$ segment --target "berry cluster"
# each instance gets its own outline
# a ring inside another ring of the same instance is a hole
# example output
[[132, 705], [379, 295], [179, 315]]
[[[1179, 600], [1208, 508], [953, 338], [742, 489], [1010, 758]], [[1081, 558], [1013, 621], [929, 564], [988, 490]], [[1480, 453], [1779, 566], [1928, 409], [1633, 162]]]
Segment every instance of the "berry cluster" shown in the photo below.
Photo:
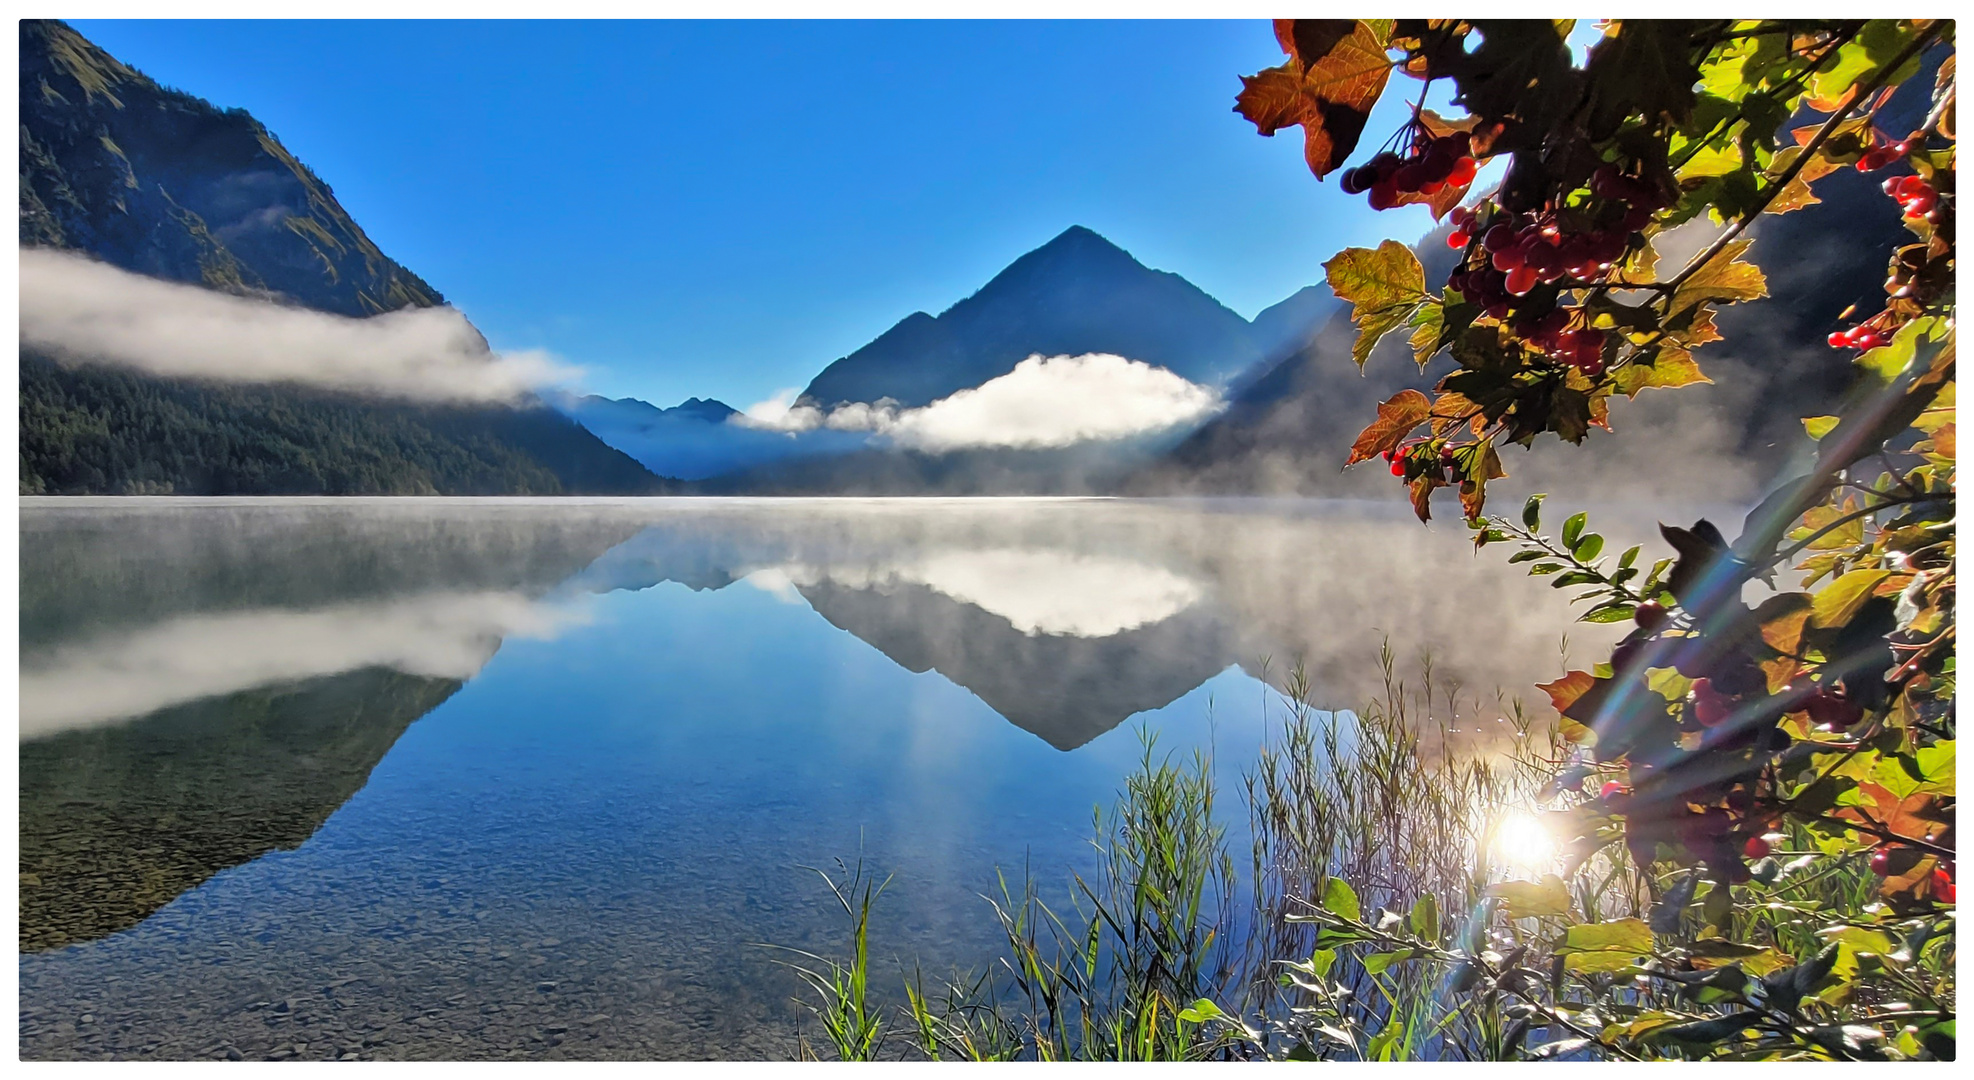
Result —
[[1468, 255], [1449, 276], [1448, 285], [1498, 321], [1507, 322], [1527, 344], [1594, 379], [1605, 370], [1608, 334], [1586, 325], [1569, 310], [1556, 307], [1552, 293], [1529, 301], [1539, 285], [1569, 286], [1603, 281], [1632, 248], [1638, 232], [1670, 201], [1652, 184], [1604, 164], [1589, 177], [1590, 198], [1573, 204], [1515, 213], [1502, 209], [1454, 209], [1448, 245]]
[[1433, 138], [1415, 125], [1409, 156], [1403, 158], [1391, 151], [1380, 152], [1363, 165], [1345, 170], [1341, 177], [1341, 187], [1347, 195], [1370, 191], [1369, 202], [1373, 209], [1384, 210], [1396, 205], [1407, 194], [1434, 196], [1448, 188], [1462, 189], [1473, 181], [1478, 164], [1471, 154], [1471, 139], [1464, 131]]
[[1861, 154], [1854, 167], [1861, 172], [1875, 171], [1909, 156], [1918, 144], [1918, 139], [1913, 137], [1897, 142], [1888, 141], [1874, 130], [1872, 134], [1872, 145]]
[[[1880, 877], [1904, 876], [1917, 868], [1924, 853], [1906, 845], [1887, 843], [1875, 848], [1867, 863], [1871, 872]], [[1954, 904], [1956, 891], [1954, 874], [1950, 862], [1944, 866], [1936, 866], [1928, 876], [1929, 890], [1934, 899], [1947, 904]]]
[[1869, 350], [1884, 345], [1887, 340], [1885, 336], [1868, 324], [1861, 324], [1848, 330], [1834, 332], [1828, 336], [1827, 341], [1832, 348], [1853, 348], [1861, 350]]
[[1397, 477], [1406, 478], [1409, 470], [1415, 476], [1430, 475], [1443, 481], [1453, 482], [1459, 478], [1454, 474], [1455, 452], [1451, 446], [1442, 446], [1436, 458], [1429, 453], [1421, 454], [1417, 451], [1430, 445], [1424, 440], [1415, 440], [1384, 452], [1381, 456], [1389, 463], [1391, 474]]
[[1938, 192], [1921, 176], [1908, 174], [1886, 180], [1881, 187], [1883, 191], [1900, 203], [1903, 215], [1908, 218], [1926, 218], [1935, 211], [1938, 203]]

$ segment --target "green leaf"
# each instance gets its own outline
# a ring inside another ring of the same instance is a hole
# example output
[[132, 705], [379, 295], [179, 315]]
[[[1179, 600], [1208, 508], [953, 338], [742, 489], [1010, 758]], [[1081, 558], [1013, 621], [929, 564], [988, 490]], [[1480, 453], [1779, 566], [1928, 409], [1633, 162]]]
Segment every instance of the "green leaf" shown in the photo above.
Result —
[[1641, 550], [1641, 546], [1634, 545], [1623, 553], [1620, 557], [1618, 565], [1620, 569], [1631, 568]]
[[1500, 883], [1488, 888], [1488, 895], [1503, 900], [1508, 917], [1512, 919], [1564, 915], [1571, 911], [1571, 899], [1567, 885], [1559, 876], [1551, 874], [1536, 882], [1517, 881]]
[[1590, 563], [1601, 552], [1604, 541], [1601, 535], [1592, 533], [1583, 536], [1572, 548], [1572, 554], [1579, 563]]
[[1525, 527], [1531, 531], [1539, 531], [1540, 525], [1540, 505], [1545, 495], [1539, 493], [1530, 496], [1524, 506], [1522, 513], [1522, 520]]
[[1437, 941], [1439, 937], [1439, 914], [1435, 897], [1431, 893], [1421, 895], [1415, 903], [1410, 914], [1410, 926], [1415, 936], [1428, 941]]
[[1412, 958], [1415, 952], [1409, 948], [1390, 952], [1370, 954], [1361, 958], [1365, 972], [1373, 975], [1380, 974], [1396, 963]]
[[1358, 921], [1362, 915], [1357, 895], [1352, 887], [1341, 878], [1332, 876], [1326, 883], [1322, 907], [1327, 911], [1353, 921]]
[[1872, 375], [1880, 386], [1890, 386], [1912, 363], [1921, 340], [1931, 340], [1936, 327], [1936, 320], [1932, 317], [1922, 317], [1906, 324], [1899, 329], [1888, 343], [1860, 354], [1854, 362]]
[[1568, 518], [1562, 530], [1561, 539], [1564, 546], [1574, 548], [1587, 522], [1587, 513], [1579, 512]]
[[1841, 418], [1833, 415], [1826, 415], [1802, 419], [1802, 423], [1809, 437], [1813, 440], [1820, 440], [1838, 425]]
[[1225, 1019], [1227, 1015], [1213, 1002], [1206, 998], [1199, 998], [1189, 1007], [1176, 1014], [1180, 1020], [1192, 1023], [1203, 1023], [1208, 1020]]
[[[1914, 792], [1954, 795], [1956, 782], [1955, 740], [1945, 740], [1928, 747], [1919, 748], [1910, 758], [1919, 783]], [[1902, 763], [1909, 759], [1901, 759]]]
[[1324, 264], [1328, 283], [1337, 296], [1353, 305], [1351, 319], [1360, 332], [1352, 350], [1353, 358], [1361, 369], [1376, 344], [1385, 334], [1408, 323], [1420, 304], [1427, 300], [1423, 268], [1409, 247], [1395, 240], [1386, 240], [1376, 249], [1348, 248]]
[[1557, 952], [1564, 957], [1565, 968], [1581, 972], [1615, 971], [1631, 965], [1635, 959], [1650, 955], [1653, 942], [1651, 929], [1644, 921], [1633, 918], [1604, 923], [1580, 924], [1568, 928]]

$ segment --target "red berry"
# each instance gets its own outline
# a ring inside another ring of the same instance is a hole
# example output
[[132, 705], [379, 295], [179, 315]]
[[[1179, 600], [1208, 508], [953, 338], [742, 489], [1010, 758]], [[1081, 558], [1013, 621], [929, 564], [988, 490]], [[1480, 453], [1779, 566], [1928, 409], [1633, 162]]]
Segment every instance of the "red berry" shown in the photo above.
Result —
[[1494, 223], [1482, 237], [1484, 247], [1490, 252], [1497, 252], [1508, 248], [1514, 245], [1517, 235], [1514, 229], [1505, 223]]
[[1943, 868], [1935, 868], [1930, 876], [1929, 881], [1933, 897], [1938, 901], [1951, 904], [1955, 902], [1956, 887], [1952, 878]]
[[1748, 858], [1758, 860], [1769, 855], [1771, 849], [1769, 843], [1760, 836], [1749, 837], [1743, 849], [1744, 853]]
[[1850, 343], [1850, 339], [1848, 333], [1844, 331], [1838, 331], [1830, 334], [1827, 339], [1828, 344], [1833, 348], [1842, 348], [1847, 347]]
[[1374, 210], [1382, 211], [1396, 205], [1400, 196], [1398, 190], [1394, 184], [1387, 180], [1381, 180], [1370, 187], [1369, 204]]
[[1462, 156], [1455, 160], [1453, 166], [1446, 179], [1447, 186], [1458, 187], [1465, 187], [1473, 181], [1478, 167], [1475, 159], [1470, 156]]
[[1856, 725], [1863, 717], [1863, 711], [1856, 703], [1843, 696], [1824, 690], [1809, 699], [1805, 707], [1813, 724], [1828, 727], [1833, 731], [1840, 732]]
[[1733, 712], [1733, 702], [1715, 690], [1709, 678], [1702, 677], [1692, 680], [1691, 695], [1695, 717], [1701, 725], [1709, 728], [1716, 727], [1730, 718]]
[[1892, 874], [1891, 861], [1895, 849], [1894, 845], [1880, 845], [1874, 850], [1869, 860], [1869, 869], [1876, 875], [1883, 877]]
[[1638, 605], [1634, 611], [1634, 621], [1638, 626], [1647, 630], [1654, 630], [1667, 619], [1667, 611], [1662, 603], [1648, 600]]
[[1464, 250], [1468, 245], [1470, 238], [1467, 232], [1462, 228], [1457, 228], [1447, 237], [1447, 245], [1454, 250]]
[[1602, 785], [1599, 798], [1604, 799], [1609, 799], [1626, 791], [1625, 786], [1620, 782], [1613, 780]]
[[1404, 476], [1406, 469], [1405, 461], [1401, 458], [1394, 458], [1391, 464], [1390, 469], [1392, 475], [1400, 477]]
[[1537, 284], [1540, 274], [1533, 268], [1523, 265], [1515, 268], [1507, 274], [1506, 291], [1515, 296], [1526, 295]]
[[1520, 248], [1514, 247], [1508, 247], [1492, 252], [1491, 263], [1494, 269], [1504, 272], [1510, 272], [1522, 267], [1526, 264], [1526, 256]]

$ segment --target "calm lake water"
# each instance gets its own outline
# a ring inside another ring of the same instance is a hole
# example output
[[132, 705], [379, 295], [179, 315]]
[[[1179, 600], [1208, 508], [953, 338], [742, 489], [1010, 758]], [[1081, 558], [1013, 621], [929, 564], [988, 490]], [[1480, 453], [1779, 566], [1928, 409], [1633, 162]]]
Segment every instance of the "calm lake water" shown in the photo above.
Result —
[[[996, 870], [1058, 889], [1092, 866], [1092, 808], [1110, 805], [1152, 730], [1162, 751], [1210, 750], [1230, 819], [1242, 818], [1238, 777], [1283, 711], [1277, 687], [1300, 662], [1318, 708], [1354, 709], [1378, 692], [1378, 644], [1389, 636], [1406, 671], [1428, 650], [1438, 673], [1488, 701], [1562, 672], [1563, 637], [1580, 657], [1615, 640], [1620, 629], [1573, 624], [1557, 598], [1451, 522], [1424, 529], [1399, 505], [1278, 501], [942, 500], [21, 500], [21, 1042], [23, 1058], [781, 1058], [793, 1054], [799, 986], [762, 942], [841, 954], [847, 928], [812, 868], [861, 857], [892, 880], [873, 925], [874, 978], [981, 966], [994, 953]], [[1501, 711], [1489, 704], [1457, 736], [1484, 744]], [[1648, 515], [1610, 536], [1650, 537]]]

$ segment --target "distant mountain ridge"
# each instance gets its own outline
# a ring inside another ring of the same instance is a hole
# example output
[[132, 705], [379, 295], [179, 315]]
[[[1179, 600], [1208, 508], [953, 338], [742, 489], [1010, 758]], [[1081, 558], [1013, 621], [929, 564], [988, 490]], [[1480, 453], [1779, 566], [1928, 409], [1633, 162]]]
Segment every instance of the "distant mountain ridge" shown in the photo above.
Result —
[[827, 366], [805, 389], [799, 401], [826, 409], [843, 403], [875, 403], [887, 397], [904, 407], [922, 406], [1008, 373], [1026, 357], [1109, 353], [1163, 367], [1196, 383], [1220, 387], [1264, 359], [1289, 318], [1270, 319], [1258, 336], [1253, 325], [1178, 274], [1147, 268], [1122, 248], [1080, 224], [1015, 260], [982, 288], [937, 316], [915, 311], [868, 344]]
[[[163, 87], [58, 21], [20, 21], [20, 244], [79, 252], [136, 273], [353, 317], [445, 303], [438, 290], [384, 254], [337, 202], [330, 189], [249, 114]], [[546, 406], [468, 407], [385, 402], [288, 386], [233, 384], [157, 378], [125, 370], [27, 355], [20, 368], [22, 493], [343, 494], [493, 494], [646, 493], [669, 489], [665, 481]]]
[[[1019, 258], [976, 292], [936, 317], [916, 311], [866, 345], [822, 370], [796, 402], [825, 412], [852, 403], [921, 407], [1007, 374], [1028, 357], [1108, 353], [1155, 365], [1233, 396], [1268, 373], [1281, 359], [1294, 355], [1342, 305], [1325, 285], [1310, 285], [1247, 321], [1177, 274], [1148, 269], [1127, 252], [1085, 226], [1074, 226]], [[558, 405], [604, 440], [664, 475], [712, 483], [705, 491], [778, 493], [1081, 492], [1101, 487], [1133, 466], [1113, 447], [1048, 451], [992, 450], [924, 454], [865, 448], [866, 435], [854, 430], [771, 431], [732, 423], [737, 413], [723, 403], [694, 398], [667, 410], [639, 400], [589, 396]], [[1156, 453], [1163, 442], [1126, 448], [1126, 453]]]

